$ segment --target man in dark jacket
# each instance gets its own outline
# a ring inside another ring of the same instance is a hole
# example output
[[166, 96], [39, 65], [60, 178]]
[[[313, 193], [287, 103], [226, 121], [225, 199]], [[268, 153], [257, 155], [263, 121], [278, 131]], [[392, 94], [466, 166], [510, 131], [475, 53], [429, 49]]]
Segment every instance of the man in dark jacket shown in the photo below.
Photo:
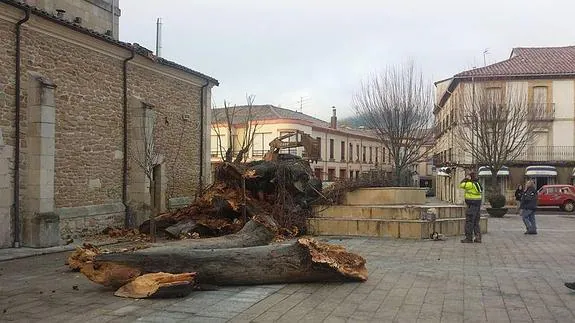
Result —
[[525, 234], [537, 234], [537, 229], [535, 219], [535, 213], [537, 206], [537, 201], [538, 195], [533, 181], [529, 180], [526, 185], [526, 188], [521, 198], [520, 206], [522, 219], [526, 227], [526, 231]]

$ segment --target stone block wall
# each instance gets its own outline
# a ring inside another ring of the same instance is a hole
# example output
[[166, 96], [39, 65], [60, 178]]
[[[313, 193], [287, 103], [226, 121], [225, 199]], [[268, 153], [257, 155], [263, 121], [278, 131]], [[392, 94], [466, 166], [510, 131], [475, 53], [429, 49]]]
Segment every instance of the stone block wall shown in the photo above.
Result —
[[[29, 75], [39, 75], [51, 80], [56, 87], [54, 91], [55, 118], [54, 151], [54, 212], [60, 216], [62, 210], [67, 210], [60, 224], [61, 231], [70, 234], [89, 231], [101, 223], [121, 225], [124, 221], [124, 211], [97, 213], [86, 209], [122, 203], [123, 129], [123, 60], [130, 56], [129, 50], [78, 32], [33, 15], [22, 28], [22, 83], [21, 138], [21, 186], [20, 195], [22, 215], [32, 212], [27, 204], [30, 187], [27, 187], [30, 163], [27, 133], [30, 116], [27, 112]], [[183, 198], [190, 199], [198, 192], [200, 153], [200, 88], [206, 81], [196, 76], [158, 63], [137, 54], [128, 64], [128, 96], [152, 105], [156, 116], [156, 143], [163, 156], [166, 189], [163, 199]], [[16, 145], [14, 127], [15, 22], [22, 17], [22, 12], [0, 2], [0, 42], [6, 50], [0, 50], [0, 128], [3, 134], [4, 148], [0, 147], [0, 162], [7, 161], [5, 171], [0, 165], [0, 177], [13, 178], [12, 147]], [[0, 224], [10, 223], [9, 207], [12, 203], [3, 194], [0, 203]], [[5, 247], [4, 240], [10, 241], [5, 230], [0, 232], [0, 247]], [[209, 140], [206, 142], [204, 162], [209, 165]], [[211, 87], [207, 87], [205, 101], [209, 102]], [[8, 184], [0, 183], [0, 190], [9, 189]], [[76, 216], [69, 216], [69, 212], [76, 212]], [[209, 175], [209, 167], [204, 174]]]

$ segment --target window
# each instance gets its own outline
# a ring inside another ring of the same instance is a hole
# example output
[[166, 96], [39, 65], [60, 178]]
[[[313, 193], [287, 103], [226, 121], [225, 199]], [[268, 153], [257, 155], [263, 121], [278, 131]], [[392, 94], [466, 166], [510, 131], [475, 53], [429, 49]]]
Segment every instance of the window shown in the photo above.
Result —
[[254, 135], [252, 147], [252, 156], [255, 157], [262, 157], [269, 148], [269, 144], [273, 138], [272, 133], [270, 132], [268, 133], [255, 133]]
[[373, 155], [373, 152], [372, 147], [369, 147], [369, 163], [372, 163], [373, 161], [373, 157], [372, 159]]
[[339, 174], [339, 178], [341, 179], [345, 179], [346, 177], [346, 173], [347, 173], [345, 169], [340, 169]]
[[322, 180], [323, 180], [322, 175], [322, 170], [321, 168], [317, 168], [314, 170], [314, 174], [317, 179]]
[[547, 102], [547, 96], [548, 92], [546, 86], [535, 86], [537, 87], [533, 87], [533, 103], [536, 104], [546, 104]]
[[[290, 147], [292, 148], [281, 149], [280, 152], [284, 154], [287, 154], [298, 155], [296, 147]], [[297, 139], [296, 135], [289, 137], [282, 141], [287, 142], [295, 142], [298, 140]], [[280, 136], [286, 135], [294, 132], [290, 131], [286, 131], [284, 132], [280, 132]]]
[[362, 160], [365, 164], [366, 160], [366, 155], [367, 147], [363, 146], [362, 149]]
[[452, 152], [452, 148], [449, 148], [449, 160], [452, 161], [454, 160], [453, 156], [454, 157]]
[[385, 159], [386, 155], [385, 149], [386, 148], [382, 147], [382, 163], [385, 163], [386, 161], [386, 157]]
[[350, 179], [354, 179], [353, 178], [354, 171], [350, 171], [349, 174], [350, 172], [349, 177]]
[[328, 181], [334, 181], [335, 179], [335, 169], [328, 169]]
[[355, 174], [355, 178], [358, 179], [359, 179], [360, 171], [356, 171]]
[[535, 86], [537, 87], [533, 87], [533, 103], [531, 108], [532, 112], [536, 116], [543, 116], [545, 113], [547, 109], [547, 104], [548, 100], [547, 96], [548, 94], [547, 87], [543, 86]]
[[227, 141], [225, 135], [221, 135], [219, 139], [217, 135], [212, 135], [211, 138], [211, 157], [221, 157], [225, 154], [227, 145]]
[[341, 157], [341, 161], [345, 161], [345, 142], [343, 141], [341, 141], [340, 150]]
[[357, 156], [356, 161], [358, 161], [359, 163], [360, 157], [360, 146], [358, 143], [356, 146], [356, 154]]
[[378, 163], [379, 151], [379, 147], [376, 147], [375, 150], [375, 161], [376, 165]]
[[329, 159], [332, 160], [334, 159], [334, 139], [330, 139], [329, 142]]
[[353, 161], [353, 145], [351, 142], [349, 145], [349, 160], [352, 161]]
[[320, 161], [322, 158], [322, 154], [321, 141], [322, 143], [321, 137], [318, 137], [316, 138], [319, 143], [318, 148], [319, 149]]

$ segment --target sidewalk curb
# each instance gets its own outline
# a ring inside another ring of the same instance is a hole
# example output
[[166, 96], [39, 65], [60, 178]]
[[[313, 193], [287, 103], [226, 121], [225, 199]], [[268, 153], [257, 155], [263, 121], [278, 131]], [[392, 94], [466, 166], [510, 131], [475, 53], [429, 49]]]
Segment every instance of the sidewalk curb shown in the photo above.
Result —
[[6, 261], [25, 258], [44, 255], [72, 251], [76, 249], [76, 247], [81, 246], [83, 243], [88, 242], [98, 247], [117, 244], [122, 243], [122, 241], [115, 239], [99, 242], [81, 241], [77, 243], [73, 243], [66, 245], [52, 247], [46, 248], [28, 248], [30, 247], [12, 248], [0, 249], [0, 263]]

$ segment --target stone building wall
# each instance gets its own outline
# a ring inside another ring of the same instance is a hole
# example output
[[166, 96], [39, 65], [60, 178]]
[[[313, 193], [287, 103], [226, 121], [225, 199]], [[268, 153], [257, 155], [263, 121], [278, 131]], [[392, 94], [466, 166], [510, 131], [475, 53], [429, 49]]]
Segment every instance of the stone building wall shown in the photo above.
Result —
[[78, 16], [81, 20], [81, 25], [98, 32], [104, 34], [109, 30], [113, 32], [113, 38], [118, 39], [119, 33], [119, 19], [121, 12], [118, 6], [120, 0], [31, 0], [23, 0], [27, 4], [42, 9], [52, 14], [56, 14], [58, 9], [65, 10], [63, 17], [68, 20], [73, 21]]
[[[28, 118], [27, 113], [27, 98], [32, 74], [47, 78], [55, 85], [54, 94], [55, 113], [54, 200], [55, 213], [60, 216], [60, 231], [72, 235], [97, 231], [109, 225], [123, 225], [125, 213], [122, 202], [123, 130], [123, 60], [130, 56], [130, 50], [72, 30], [33, 14], [22, 30], [22, 61], [21, 160], [21, 216], [34, 216], [27, 210], [28, 154], [35, 153], [27, 147]], [[199, 117], [200, 113], [200, 88], [206, 81], [192, 74], [159, 64], [148, 58], [138, 55], [128, 64], [128, 96], [152, 106], [156, 114], [157, 134], [156, 145], [163, 155], [163, 171], [166, 183], [165, 202], [171, 198], [190, 199], [196, 194], [199, 175], [200, 155]], [[9, 166], [0, 169], [7, 175], [1, 178], [13, 179], [13, 161], [9, 154], [15, 145], [14, 116], [15, 22], [23, 16], [18, 10], [0, 3], [0, 42], [6, 50], [0, 50], [0, 123], [2, 138], [0, 162]], [[2, 198], [0, 202], [0, 224], [11, 221], [10, 200]], [[12, 190], [12, 183], [1, 183], [0, 193]], [[6, 240], [6, 234], [12, 234], [3, 229], [0, 233], [0, 242]], [[206, 149], [205, 159], [209, 158], [209, 144]], [[210, 85], [205, 96], [209, 99]], [[132, 167], [129, 172], [141, 171]], [[3, 242], [0, 247], [7, 247]]]

